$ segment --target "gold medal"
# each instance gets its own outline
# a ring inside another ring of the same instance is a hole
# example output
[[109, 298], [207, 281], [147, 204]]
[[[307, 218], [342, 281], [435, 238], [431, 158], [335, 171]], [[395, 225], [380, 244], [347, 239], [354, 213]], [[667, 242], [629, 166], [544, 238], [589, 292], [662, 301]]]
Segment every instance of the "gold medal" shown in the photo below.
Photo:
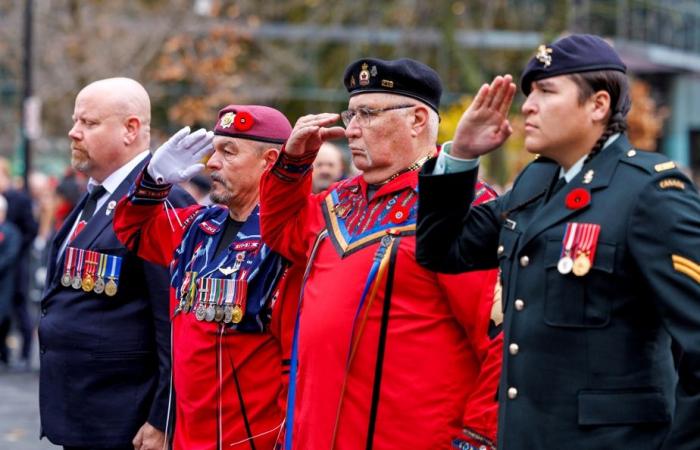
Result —
[[92, 276], [89, 274], [87, 274], [83, 277], [81, 286], [83, 291], [88, 292], [92, 291], [92, 290], [94, 286], [94, 282]]
[[240, 306], [236, 304], [233, 308], [232, 313], [232, 317], [231, 321], [236, 324], [240, 323], [243, 317], [243, 312]]
[[578, 256], [574, 262], [572, 270], [575, 275], [580, 277], [586, 275], [590, 270], [591, 266], [591, 262], [586, 254], [582, 254]]
[[94, 284], [93, 291], [94, 292], [98, 294], [102, 294], [103, 293], [105, 288], [105, 284], [104, 279], [100, 277], [96, 279]]
[[108, 282], [106, 284], [104, 290], [105, 294], [109, 296], [113, 296], [116, 295], [117, 291], [117, 284], [114, 280], [114, 279], [110, 278]]

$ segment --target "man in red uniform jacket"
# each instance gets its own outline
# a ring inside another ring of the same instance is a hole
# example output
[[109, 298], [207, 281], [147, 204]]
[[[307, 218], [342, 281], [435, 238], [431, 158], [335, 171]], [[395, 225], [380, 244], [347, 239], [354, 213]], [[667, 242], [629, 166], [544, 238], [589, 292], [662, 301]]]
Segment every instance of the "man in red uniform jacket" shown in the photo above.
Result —
[[[212, 135], [202, 130], [190, 134], [187, 128], [180, 131], [158, 150], [125, 199], [120, 202], [115, 212], [114, 227], [119, 239], [145, 259], [172, 268], [170, 296], [173, 328], [173, 365], [176, 406], [174, 449], [213, 450], [233, 448], [272, 449], [281, 432], [286, 391], [287, 363], [295, 306], [276, 302], [284, 266], [282, 258], [261, 242], [259, 230], [258, 197], [260, 175], [277, 159], [279, 149], [291, 132], [291, 123], [278, 111], [264, 106], [230, 105], [220, 111], [214, 134], [212, 151]], [[211, 154], [207, 165], [213, 179], [211, 197], [215, 205], [207, 207], [197, 206], [172, 211], [162, 201], [172, 185], [188, 179], [204, 168], [202, 160]], [[288, 295], [294, 303], [295, 295]]]
[[[497, 408], [496, 395], [501, 360], [500, 305], [495, 305], [496, 271], [485, 271], [447, 277], [420, 267], [415, 260], [415, 230], [418, 168], [435, 154], [441, 84], [438, 75], [426, 65], [407, 59], [388, 61], [367, 58], [353, 63], [347, 69], [343, 80], [350, 94], [349, 109], [340, 114], [347, 129], [334, 126], [339, 114], [310, 115], [299, 119], [276, 164], [262, 176], [261, 189], [261, 224], [263, 239], [276, 251], [295, 263], [307, 264], [294, 343], [285, 449], [406, 449], [419, 450], [487, 448], [495, 446]], [[339, 182], [317, 195], [311, 195], [311, 165], [323, 141], [347, 136], [354, 163], [364, 174]], [[479, 203], [495, 196], [486, 186], [479, 186]]]

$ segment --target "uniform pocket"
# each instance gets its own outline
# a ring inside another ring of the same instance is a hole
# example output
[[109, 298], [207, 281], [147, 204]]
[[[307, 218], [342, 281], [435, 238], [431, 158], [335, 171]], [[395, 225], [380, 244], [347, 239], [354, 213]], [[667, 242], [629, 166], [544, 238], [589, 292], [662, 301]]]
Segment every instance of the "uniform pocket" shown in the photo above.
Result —
[[598, 243], [594, 264], [588, 274], [580, 277], [571, 273], [564, 275], [557, 270], [557, 264], [561, 254], [562, 244], [561, 240], [551, 240], [546, 243], [545, 256], [545, 268], [546, 274], [544, 320], [547, 325], [557, 327], [596, 328], [606, 326], [610, 320], [612, 299], [604, 295], [595, 287], [599, 284], [605, 285], [611, 281], [615, 263], [615, 244]]
[[578, 395], [578, 425], [621, 425], [643, 423], [658, 423], [669, 422], [671, 418], [669, 404], [659, 389], [651, 388], [629, 390], [588, 390], [580, 391]]

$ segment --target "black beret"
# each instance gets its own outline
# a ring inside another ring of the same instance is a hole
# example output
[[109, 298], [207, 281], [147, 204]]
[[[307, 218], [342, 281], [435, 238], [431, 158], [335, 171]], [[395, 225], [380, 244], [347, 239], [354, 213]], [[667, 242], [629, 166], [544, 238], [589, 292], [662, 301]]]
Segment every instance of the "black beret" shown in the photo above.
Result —
[[439, 113], [440, 98], [442, 93], [442, 85], [439, 75], [431, 68], [424, 64], [414, 60], [406, 58], [388, 61], [375, 58], [364, 58], [351, 63], [345, 70], [343, 82], [351, 97], [358, 94], [378, 92], [395, 94], [414, 98], [425, 103]]
[[528, 62], [520, 82], [521, 89], [526, 96], [530, 93], [532, 82], [538, 80], [566, 74], [604, 70], [615, 70], [625, 73], [627, 68], [612, 46], [598, 36], [583, 34], [573, 34], [555, 42], [550, 46], [540, 45], [534, 57]]

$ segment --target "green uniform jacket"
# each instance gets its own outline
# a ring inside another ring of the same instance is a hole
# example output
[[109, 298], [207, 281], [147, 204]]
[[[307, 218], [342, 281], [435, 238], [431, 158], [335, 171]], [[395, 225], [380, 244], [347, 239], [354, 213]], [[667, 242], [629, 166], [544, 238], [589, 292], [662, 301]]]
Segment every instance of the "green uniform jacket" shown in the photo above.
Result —
[[[700, 449], [700, 200], [695, 186], [662, 155], [633, 150], [623, 135], [585, 165], [569, 184], [546, 200], [560, 166], [542, 157], [524, 168], [510, 192], [492, 202], [469, 209], [477, 171], [431, 176], [434, 162], [427, 164], [420, 176], [417, 248], [417, 260], [431, 270], [450, 273], [500, 266], [503, 287], [504, 333], [504, 358], [499, 394], [499, 448], [507, 450], [575, 449]], [[584, 276], [562, 275], [557, 269], [567, 222], [599, 224], [601, 228], [593, 268]], [[673, 361], [672, 340], [683, 353]]]

